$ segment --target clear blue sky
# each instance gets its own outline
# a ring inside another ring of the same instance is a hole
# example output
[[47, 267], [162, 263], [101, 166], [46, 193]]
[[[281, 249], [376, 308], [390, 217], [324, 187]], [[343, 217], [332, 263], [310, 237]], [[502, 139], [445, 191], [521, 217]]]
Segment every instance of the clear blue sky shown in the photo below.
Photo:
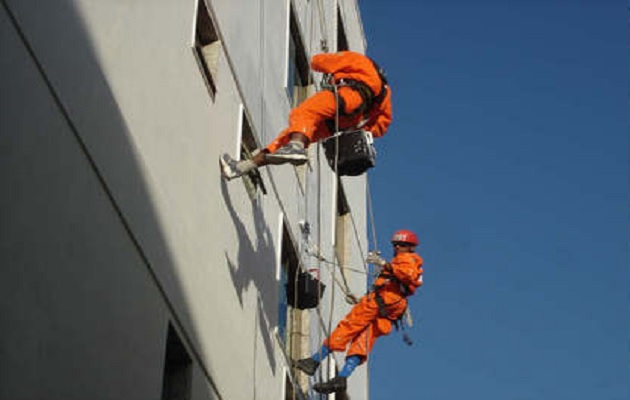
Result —
[[418, 250], [425, 260], [425, 285], [411, 303], [416, 324], [410, 332], [416, 345], [406, 348], [397, 332], [377, 342], [371, 365], [371, 400], [413, 399], [438, 400], [628, 400], [630, 379], [628, 275], [628, 5], [612, 0], [399, 1], [363, 0], [359, 1], [370, 54], [386, 69], [394, 92], [394, 121], [387, 136], [377, 141], [379, 155], [377, 167], [370, 172], [378, 242], [385, 255], [392, 255], [387, 242], [392, 231], [402, 227], [418, 231], [422, 244]]

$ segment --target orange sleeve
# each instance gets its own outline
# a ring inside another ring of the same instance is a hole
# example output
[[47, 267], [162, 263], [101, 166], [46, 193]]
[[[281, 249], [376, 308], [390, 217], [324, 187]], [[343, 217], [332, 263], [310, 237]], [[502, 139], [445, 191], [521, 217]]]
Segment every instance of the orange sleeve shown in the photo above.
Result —
[[333, 73], [352, 63], [352, 55], [348, 52], [340, 52], [336, 53], [322, 53], [314, 55], [311, 59], [311, 68], [316, 71]]
[[387, 92], [380, 106], [369, 114], [368, 118], [368, 122], [364, 127], [365, 130], [370, 131], [375, 138], [382, 137], [387, 131], [392, 120], [391, 91], [388, 86]]
[[[362, 54], [350, 51], [343, 51], [335, 53], [323, 53], [314, 55], [311, 59], [311, 68], [316, 71], [334, 74], [335, 79], [352, 79], [360, 81], [367, 85], [374, 93], [380, 93], [382, 85], [382, 81], [374, 67], [374, 65], [370, 59]], [[373, 109], [367, 116], [367, 123], [362, 127], [366, 130], [370, 131], [374, 137], [381, 137], [386, 133], [392, 121], [392, 97], [391, 88], [387, 87], [386, 94], [379, 106]]]
[[359, 53], [350, 51], [343, 51], [336, 53], [326, 53], [314, 55], [311, 59], [311, 68], [316, 71], [333, 74], [336, 80], [343, 79], [349, 79], [358, 80], [369, 86], [375, 93], [380, 92], [381, 86], [381, 80], [371, 60], [367, 57]]
[[392, 268], [392, 272], [400, 282], [406, 285], [418, 287], [421, 283], [422, 267], [423, 262], [422, 258], [418, 255], [414, 253], [401, 253], [394, 258], [391, 263]]

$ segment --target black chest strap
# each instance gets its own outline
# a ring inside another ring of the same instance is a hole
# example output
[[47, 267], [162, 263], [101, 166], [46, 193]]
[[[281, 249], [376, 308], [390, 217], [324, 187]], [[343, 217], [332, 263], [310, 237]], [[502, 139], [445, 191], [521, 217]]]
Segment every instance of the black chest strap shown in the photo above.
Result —
[[340, 114], [348, 117], [352, 117], [358, 114], [367, 114], [372, 108], [381, 104], [385, 97], [388, 87], [387, 79], [383, 69], [370, 58], [372, 64], [379, 77], [381, 85], [381, 91], [376, 95], [371, 88], [365, 83], [359, 80], [349, 79], [342, 79], [335, 81], [333, 76], [329, 74], [325, 74], [323, 81], [322, 87], [326, 90], [334, 92], [341, 87], [348, 87], [356, 91], [362, 97], [362, 105], [350, 113], [346, 113], [346, 105], [342, 97], [338, 96], [338, 107]]

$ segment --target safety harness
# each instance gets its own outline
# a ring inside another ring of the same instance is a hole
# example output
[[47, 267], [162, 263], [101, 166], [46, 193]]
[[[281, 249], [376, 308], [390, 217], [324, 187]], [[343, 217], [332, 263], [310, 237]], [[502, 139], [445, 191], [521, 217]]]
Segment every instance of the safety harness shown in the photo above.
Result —
[[[388, 86], [388, 82], [384, 71], [375, 61], [369, 58], [379, 77], [381, 82], [381, 91], [376, 95], [369, 86], [360, 80], [341, 78], [343, 79], [335, 80], [332, 74], [325, 74], [322, 83], [322, 88], [334, 92], [341, 87], [348, 87], [356, 91], [362, 97], [362, 105], [350, 113], [346, 112], [346, 106], [343, 98], [338, 96], [338, 109], [340, 114], [348, 117], [352, 117], [358, 114], [366, 114], [375, 106], [380, 105], [385, 97]], [[334, 128], [330, 130], [335, 131]]]
[[[379, 292], [386, 284], [381, 285], [373, 285], [374, 298], [377, 304], [379, 317], [387, 319], [391, 321], [397, 330], [405, 330], [404, 317], [407, 312], [407, 309], [396, 319], [389, 318], [387, 311], [387, 305]], [[398, 279], [395, 275], [387, 273], [381, 273], [380, 276], [387, 279], [391, 282], [397, 283], [399, 286], [401, 294], [404, 297], [400, 301], [407, 298], [411, 293], [409, 286]], [[403, 340], [406, 345], [411, 346], [413, 343], [410, 337], [405, 333], [403, 333]], [[388, 304], [391, 305], [396, 304], [399, 302]]]
[[[393, 321], [397, 321], [388, 317], [387, 306], [384, 301], [380, 294], [380, 290], [388, 283], [385, 283], [381, 285], [373, 285], [373, 291], [375, 296], [375, 300], [378, 306], [378, 312], [380, 317], [389, 319]], [[387, 273], [381, 273], [380, 277], [387, 279], [391, 282], [397, 283], [400, 289], [401, 294], [405, 300], [409, 296], [410, 290], [407, 285], [400, 281], [395, 275]], [[397, 303], [393, 303], [389, 305], [396, 304]], [[399, 317], [397, 320], [401, 319]]]
[[[335, 80], [333, 74], [324, 74], [321, 88], [334, 92], [337, 103], [337, 116], [342, 115], [348, 117], [353, 117], [359, 114], [363, 116], [362, 121], [357, 126], [338, 131], [338, 120], [326, 120], [325, 123], [329, 131], [335, 134], [322, 142], [329, 165], [339, 176], [357, 176], [362, 174], [370, 168], [374, 167], [376, 163], [376, 151], [373, 144], [372, 134], [361, 128], [370, 120], [364, 117], [375, 107], [379, 107], [387, 94], [388, 86], [387, 79], [383, 70], [371, 59], [370, 60], [381, 81], [381, 91], [376, 95], [369, 86], [362, 81], [351, 79], [343, 79]], [[348, 87], [358, 92], [362, 99], [361, 105], [351, 113], [346, 112], [346, 106], [342, 96], [337, 95], [339, 87]]]

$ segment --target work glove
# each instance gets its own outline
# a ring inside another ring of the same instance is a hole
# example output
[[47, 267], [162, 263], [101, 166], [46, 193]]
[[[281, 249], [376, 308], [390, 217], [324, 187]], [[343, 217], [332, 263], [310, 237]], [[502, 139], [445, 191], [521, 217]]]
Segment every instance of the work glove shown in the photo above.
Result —
[[387, 265], [387, 261], [383, 258], [380, 256], [380, 252], [376, 251], [372, 251], [367, 254], [366, 261], [367, 263], [376, 265], [382, 268], [386, 265]]

